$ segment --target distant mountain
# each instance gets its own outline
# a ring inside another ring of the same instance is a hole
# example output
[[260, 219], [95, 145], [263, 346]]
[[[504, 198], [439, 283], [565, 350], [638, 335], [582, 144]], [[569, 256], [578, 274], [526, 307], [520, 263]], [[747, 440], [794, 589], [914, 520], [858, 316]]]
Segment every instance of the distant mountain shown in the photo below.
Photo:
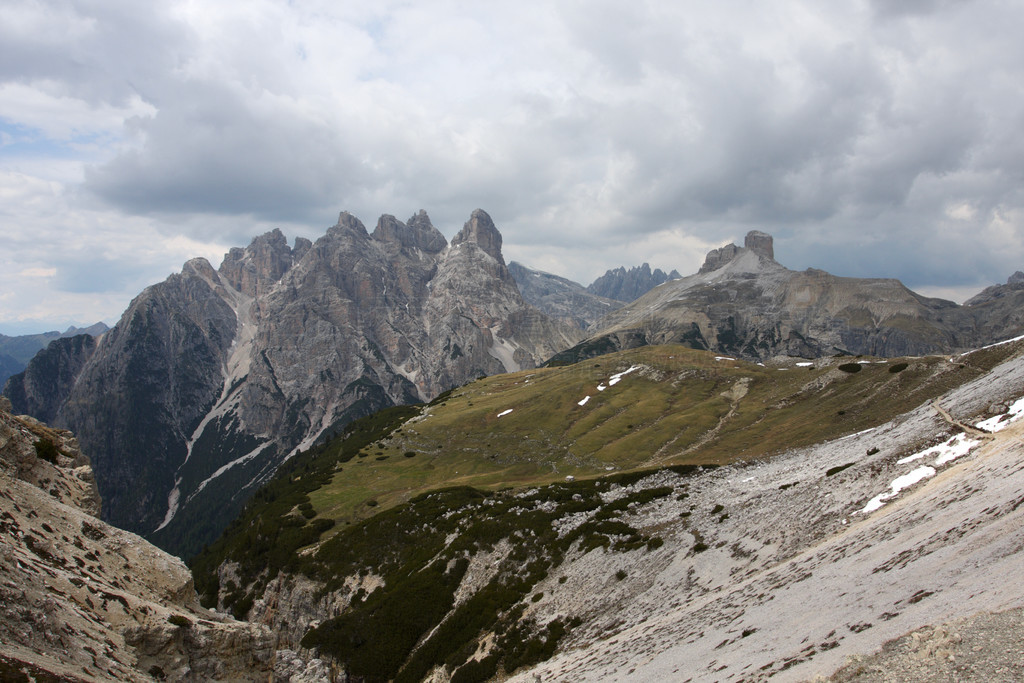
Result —
[[608, 271], [587, 287], [587, 291], [598, 296], [623, 302], [632, 302], [652, 289], [670, 280], [681, 278], [680, 274], [675, 270], [668, 274], [658, 268], [651, 272], [649, 264], [645, 263], [640, 266], [627, 270], [623, 267]]
[[57, 339], [66, 338], [84, 334], [94, 337], [98, 336], [109, 329], [104, 323], [99, 322], [85, 328], [79, 328], [72, 326], [63, 332], [54, 331], [30, 335], [7, 336], [0, 333], [0, 389], [2, 389], [9, 377], [25, 369], [28, 363], [35, 354]]
[[772, 236], [752, 230], [742, 248], [732, 244], [710, 252], [698, 273], [667, 283], [614, 312], [589, 331], [589, 339], [552, 359], [553, 363], [568, 363], [611, 351], [650, 344], [677, 343], [760, 361], [778, 356], [817, 357], [838, 354], [866, 354], [880, 356], [917, 355], [961, 350], [1016, 336], [1024, 330], [1024, 289], [1019, 280], [987, 290], [964, 305], [915, 294], [896, 279], [863, 279], [834, 276], [821, 270], [791, 271], [775, 261]]
[[371, 235], [357, 218], [346, 212], [316, 243], [299, 238], [291, 248], [279, 230], [255, 238], [247, 249], [232, 248], [217, 271], [202, 258], [189, 261], [180, 273], [143, 291], [114, 326], [94, 347], [62, 345], [34, 359], [25, 373], [12, 378], [7, 390], [17, 411], [29, 408], [51, 417], [53, 424], [74, 430], [92, 457], [108, 521], [147, 536], [166, 548], [187, 556], [215, 537], [257, 487], [291, 454], [333, 434], [354, 419], [392, 405], [422, 401], [477, 377], [534, 367], [581, 337], [579, 329], [545, 315], [524, 301], [501, 256], [502, 237], [487, 213], [477, 209], [449, 245], [423, 211], [403, 223], [385, 214]]
[[611, 311], [622, 306], [622, 302], [593, 294], [580, 284], [559, 276], [529, 268], [516, 262], [510, 262], [509, 271], [516, 283], [524, 299], [530, 304], [548, 315], [585, 329]]

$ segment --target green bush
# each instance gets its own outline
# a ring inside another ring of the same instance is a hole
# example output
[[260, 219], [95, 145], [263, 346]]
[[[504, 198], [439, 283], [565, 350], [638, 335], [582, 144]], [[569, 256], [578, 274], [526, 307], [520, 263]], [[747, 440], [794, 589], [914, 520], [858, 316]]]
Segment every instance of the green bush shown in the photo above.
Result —
[[57, 464], [57, 458], [59, 451], [55, 445], [50, 441], [46, 439], [40, 439], [35, 442], [34, 446], [37, 456], [42, 459], [53, 464]]
[[888, 372], [895, 374], [901, 372], [906, 369], [909, 365], [905, 362], [901, 362], [893, 365], [888, 368]]
[[862, 371], [862, 365], [858, 363], [845, 363], [838, 366], [838, 369], [844, 372], [852, 374]]
[[180, 628], [191, 628], [192, 624], [191, 620], [184, 616], [179, 614], [173, 614], [168, 617], [169, 623]]

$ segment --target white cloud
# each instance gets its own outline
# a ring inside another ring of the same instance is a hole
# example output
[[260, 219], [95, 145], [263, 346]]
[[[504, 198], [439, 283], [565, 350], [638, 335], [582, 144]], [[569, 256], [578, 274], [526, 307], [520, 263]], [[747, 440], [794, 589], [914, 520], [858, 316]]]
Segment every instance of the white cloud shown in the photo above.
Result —
[[[477, 206], [489, 211], [505, 235], [507, 257], [587, 281], [610, 267], [640, 263], [690, 273], [707, 250], [759, 228], [775, 234], [778, 260], [793, 268], [818, 267], [847, 275], [900, 277], [912, 286], [955, 289], [1003, 279], [1023, 262], [1024, 138], [1023, 43], [1017, 34], [1024, 8], [991, 0], [900, 3], [858, 2], [828, 5], [797, 0], [755, 4], [727, 1], [699, 7], [677, 3], [563, 2], [347, 2], [101, 3], [12, 0], [0, 25], [0, 187], [5, 225], [34, 239], [9, 238], [20, 262], [39, 260], [30, 242], [49, 239], [95, 244], [128, 233], [103, 270], [121, 275], [95, 285], [121, 288], [122, 309], [139, 283], [165, 277], [170, 260], [145, 250], [173, 239], [174, 261], [242, 244], [271, 226], [315, 238], [345, 208], [371, 225], [382, 212], [405, 217], [423, 207], [450, 238]], [[56, 243], [51, 250], [68, 259], [51, 286], [70, 286], [84, 277], [69, 266], [74, 255]], [[30, 303], [8, 296], [0, 313], [0, 325]], [[56, 312], [58, 289], [45, 297]]]

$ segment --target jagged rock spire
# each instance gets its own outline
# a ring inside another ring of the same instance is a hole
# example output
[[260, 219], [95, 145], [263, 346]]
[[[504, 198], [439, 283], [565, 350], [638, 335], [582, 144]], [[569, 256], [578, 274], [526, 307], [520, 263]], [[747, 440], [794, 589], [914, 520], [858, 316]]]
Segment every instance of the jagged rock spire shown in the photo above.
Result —
[[502, 241], [502, 236], [495, 226], [490, 216], [483, 209], [475, 209], [471, 215], [470, 219], [453, 239], [451, 243], [453, 247], [465, 243], [474, 243], [482, 250], [504, 266], [504, 261], [501, 253]]

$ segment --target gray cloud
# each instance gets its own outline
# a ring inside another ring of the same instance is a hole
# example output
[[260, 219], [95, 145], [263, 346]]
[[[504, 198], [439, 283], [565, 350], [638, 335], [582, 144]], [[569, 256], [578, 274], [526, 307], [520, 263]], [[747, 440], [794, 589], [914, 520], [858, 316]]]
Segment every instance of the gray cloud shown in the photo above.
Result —
[[[50, 181], [44, 151], [36, 162], [0, 162], [0, 171], [63, 184], [68, 209], [141, 220], [162, 239], [186, 238], [204, 244], [241, 244], [274, 223], [314, 238], [345, 208], [371, 225], [382, 212], [404, 217], [423, 207], [450, 238], [477, 206], [491, 212], [510, 246], [549, 262], [571, 264], [570, 276], [587, 283], [627, 254], [639, 261], [670, 258], [658, 244], [673, 244], [681, 261], [697, 265], [700, 249], [738, 239], [752, 228], [773, 232], [781, 262], [797, 268], [813, 266], [848, 275], [900, 277], [914, 286], [947, 287], [991, 283], [1024, 266], [1024, 91], [1024, 45], [1017, 35], [1024, 8], [992, 0], [847, 3], [833, 6], [786, 0], [762, 5], [728, 1], [698, 8], [667, 3], [491, 3], [454, 11], [441, 4], [363, 3], [289, 6], [260, 1], [204, 7], [81, 2], [17, 3], [0, 29], [0, 116], [13, 125], [57, 135], [87, 114], [98, 145], [81, 152], [80, 184], [68, 180], [67, 166]], [[14, 102], [28, 87], [39, 93], [35, 109]], [[81, 286], [77, 276], [53, 281], [68, 291]], [[102, 128], [119, 111], [124, 119]]]

